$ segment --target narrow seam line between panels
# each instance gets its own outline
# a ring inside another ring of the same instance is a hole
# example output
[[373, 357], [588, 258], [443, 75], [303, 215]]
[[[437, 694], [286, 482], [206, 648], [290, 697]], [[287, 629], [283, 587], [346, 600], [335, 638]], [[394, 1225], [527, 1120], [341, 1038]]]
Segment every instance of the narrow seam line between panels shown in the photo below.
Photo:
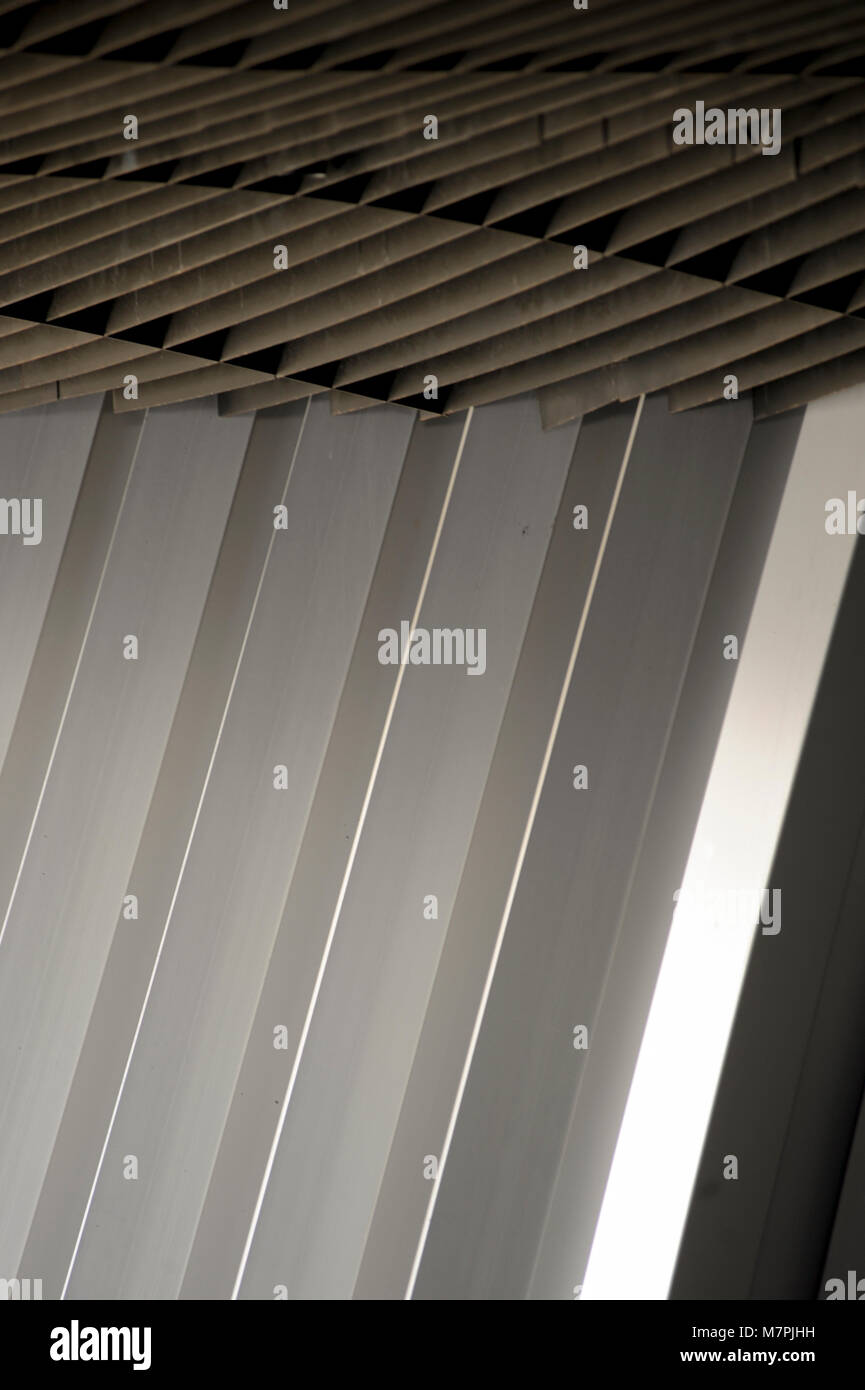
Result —
[[[121, 497], [104, 562], [102, 567], [65, 701], [35, 808], [0, 932], [0, 946], [2, 946], [39, 816], [77, 682], [108, 567], [111, 559], [116, 537], [138, 456], [141, 441], [146, 423], [145, 412]], [[95, 433], [88, 456], [88, 464], [95, 440]]]
[[[65, 1299], [82, 1240], [138, 1041], [182, 883], [216, 758], [220, 745], [269, 564], [276, 533], [272, 530], [231, 681], [191, 827], [140, 1012], [106, 1133], [60, 1297]], [[311, 397], [308, 397], [280, 501], [284, 503], [305, 430]]]
[[597, 582], [628, 466], [646, 395], [641, 395], [635, 412], [583, 607], [529, 811], [476, 1017], [438, 1164], [404, 1298], [405, 1302], [412, 1299], [442, 1179], [450, 1149], [503, 943], [554, 746], [591, 607]]
[[[394, 714], [406, 667], [409, 647], [408, 642], [396, 678], [334, 910], [311, 997], [251, 1221], [231, 1295], [232, 1301], [237, 1299], [252, 1246], [275, 1159], [312, 1022], [368, 811]], [[414, 633], [420, 615], [450, 504], [475, 407], [469, 407], [455, 456], [446, 492], [411, 621], [410, 632]]]

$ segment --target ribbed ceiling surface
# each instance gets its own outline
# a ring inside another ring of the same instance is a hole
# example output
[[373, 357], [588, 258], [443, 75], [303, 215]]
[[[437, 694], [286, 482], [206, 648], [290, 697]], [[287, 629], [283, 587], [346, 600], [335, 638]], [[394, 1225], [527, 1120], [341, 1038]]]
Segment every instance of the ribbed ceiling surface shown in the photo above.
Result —
[[[581, 11], [568, 0], [288, 0], [284, 10], [267, 0], [0, 2], [0, 412], [110, 390], [117, 411], [218, 394], [221, 413], [235, 414], [328, 391], [337, 414], [388, 400], [446, 414], [536, 389], [545, 425], [556, 425], [609, 403], [665, 388], [673, 411], [719, 399], [731, 371], [759, 415], [774, 414], [865, 377], [865, 8], [848, 0], [694, 5], [693, 0], [593, 0]], [[782, 149], [770, 158], [756, 145], [675, 145], [672, 112], [698, 102], [782, 111]], [[588, 247], [589, 268], [574, 269], [573, 246]], [[138, 378], [138, 399], [123, 398], [126, 375]], [[138, 119], [138, 139], [124, 138], [124, 116]], [[424, 138], [424, 117], [437, 117], [438, 139]], [[423, 396], [427, 377], [437, 378], [437, 398]], [[284, 269], [274, 269], [275, 245], [285, 246]]]

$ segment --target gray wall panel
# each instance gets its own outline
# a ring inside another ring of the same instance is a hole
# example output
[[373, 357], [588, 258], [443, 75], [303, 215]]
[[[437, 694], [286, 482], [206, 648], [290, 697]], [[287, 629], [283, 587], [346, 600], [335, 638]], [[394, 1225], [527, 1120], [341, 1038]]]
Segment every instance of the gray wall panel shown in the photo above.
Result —
[[27, 674], [19, 712], [0, 773], [0, 897], [8, 903], [71, 686], [141, 432], [142, 418], [122, 418], [102, 409], [74, 513], [71, 518], [54, 587], [40, 631], [38, 621], [33, 625], [38, 638], [29, 673], [20, 647], [6, 668], [16, 681]]
[[454, 417], [431, 428], [415, 428], [411, 439], [298, 860], [272, 954], [183, 1285], [183, 1298], [228, 1298], [232, 1293], [279, 1119], [275, 1098], [283, 1098], [286, 1086], [286, 1052], [273, 1048], [274, 1024], [290, 1025], [290, 1060], [298, 1044], [315, 983], [328, 930], [360, 825], [366, 793], [397, 679], [397, 667], [382, 668], [378, 660], [377, 632], [391, 621], [394, 609], [413, 614], [437, 540], [439, 527], [467, 424], [465, 417]]
[[[287, 529], [274, 531], [209, 772], [164, 926], [164, 941], [69, 1285], [69, 1296], [177, 1297], [326, 746], [413, 423], [410, 414], [378, 410], [373, 428], [364, 428], [364, 417], [332, 418], [326, 403], [312, 401], [285, 491]], [[124, 1156], [136, 1154], [141, 1168], [138, 1183], [124, 1179]], [[288, 789], [275, 790], [273, 769], [281, 763], [288, 768]], [[263, 500], [270, 513], [280, 498]]]
[[[322, 394], [266, 412], [220, 417], [213, 401], [113, 414], [100, 402], [0, 417], [1, 482], [12, 496], [42, 489], [63, 529], [37, 549], [0, 536], [0, 625], [11, 645], [0, 679], [5, 750], [0, 785], [0, 1277], [42, 1278], [45, 1297], [193, 1299], [571, 1298], [581, 1284], [684, 863], [741, 678], [720, 648], [728, 631], [744, 640], [785, 489], [800, 416], [753, 423], [747, 399], [671, 414], [660, 396], [578, 417], [577, 386], [556, 398], [567, 423], [545, 431], [531, 395], [428, 422], [408, 407], [376, 405], [363, 393], [340, 403]], [[379, 631], [405, 620], [421, 628], [486, 629], [486, 670], [379, 662]], [[800, 458], [800, 475], [830, 416], [853, 438], [860, 406], [847, 398], [816, 416]], [[826, 485], [813, 480], [807, 501], [788, 505], [787, 568]], [[814, 666], [832, 586], [812, 634], [806, 590], [793, 592]], [[826, 574], [837, 579], [844, 567], [827, 537]], [[573, 1027], [589, 1026], [588, 1053], [573, 1050]], [[574, 764], [588, 764], [589, 789], [572, 788]], [[138, 662], [122, 659], [127, 633], [140, 638]], [[122, 916], [124, 894], [138, 895], [138, 918]], [[576, 505], [589, 506], [589, 530], [573, 527]], [[782, 729], [788, 753], [802, 733], [795, 721]], [[287, 529], [273, 529], [274, 507], [285, 500]], [[430, 1155], [444, 1165], [438, 1181], [424, 1176]], [[287, 789], [273, 787], [276, 764], [287, 766]]]
[[[612, 520], [607, 548], [577, 656], [482, 1024], [414, 1288], [417, 1298], [523, 1298], [527, 1293], [540, 1230], [587, 1054], [574, 1049], [573, 1027], [587, 1026], [590, 1052], [605, 981], [635, 861], [666, 747], [670, 726], [748, 434], [749, 405], [712, 407], [711, 419], [668, 416], [663, 400], [652, 398], [641, 414]], [[576, 763], [588, 767], [588, 787], [575, 790], [572, 771]]]
[[[418, 1156], [441, 1152], [504, 907], [575, 633], [586, 600], [634, 411], [632, 406], [619, 406], [587, 419], [581, 428], [472, 838], [376, 1206], [354, 1295], [360, 1298], [404, 1298], [408, 1286], [431, 1192]], [[579, 532], [574, 529], [574, 507], [588, 506], [589, 529]]]
[[673, 894], [681, 884], [693, 832], [736, 671], [736, 662], [723, 660], [723, 639], [729, 632], [745, 643], [753, 601], [801, 423], [801, 412], [757, 424], [751, 431], [683, 684], [651, 808], [599, 1004], [591, 1047], [586, 1055], [533, 1272], [530, 1298], [569, 1299], [582, 1280], [653, 990], [674, 909]]
[[[138, 899], [138, 920], [119, 920], [23, 1259], [23, 1267], [41, 1269], [45, 1296], [57, 1297], [62, 1290], [86, 1206], [160, 942], [161, 933], [204, 782], [273, 529], [271, 512], [264, 501], [283, 494], [304, 414], [303, 404], [276, 414], [258, 417], [254, 425], [210, 590], [128, 886]], [[130, 416], [104, 417], [129, 429]], [[69, 577], [69, 592], [76, 592], [74, 577]]]
[[[0, 1129], [17, 1137], [0, 1155], [3, 1191], [9, 1195], [0, 1212], [0, 1266], [17, 1267], [100, 980], [189, 659], [238, 474], [249, 422], [220, 420], [212, 404], [169, 410], [146, 421], [51, 764], [12, 893], [4, 904], [0, 990]], [[139, 660], [124, 660], [123, 641], [130, 633], [139, 637]]]
[[0, 498], [7, 500], [38, 499], [42, 502], [41, 542], [27, 545], [21, 535], [0, 534], [0, 651], [9, 655], [0, 665], [0, 767], [4, 759], [53, 586], [98, 419], [100, 402], [93, 399], [77, 402], [65, 402], [57, 411], [30, 410], [11, 416], [0, 438]]
[[[791, 1171], [801, 1176], [811, 1166], [811, 1143], [804, 1129], [789, 1167], [784, 1154], [799, 1117], [793, 1104], [803, 1078], [803, 1059], [826, 1054], [812, 1028], [813, 1000], [778, 988], [803, 966], [810, 993], [820, 975], [825, 933], [815, 931], [808, 901], [821, 880], [828, 910], [840, 891], [819, 846], [851, 835], [846, 813], [834, 827], [835, 812], [808, 836], [796, 836], [798, 869], [808, 883], [807, 893], [797, 892], [775, 861], [829, 643], [854, 552], [855, 533], [827, 534], [826, 498], [864, 487], [861, 439], [865, 396], [853, 391], [807, 408], [752, 606], [750, 621], [690, 848], [683, 884], [697, 894], [680, 902], [668, 935], [589, 1261], [584, 1298], [668, 1298], [686, 1221], [691, 1230], [686, 1297], [745, 1297], [762, 1260], [763, 1239], [773, 1225], [767, 1218]], [[765, 1034], [759, 1054], [743, 1051], [734, 1024], [752, 953], [763, 958], [753, 980], [750, 1036]], [[783, 910], [772, 927], [759, 930], [753, 892], [769, 888], [782, 894]], [[818, 749], [817, 808], [834, 781], [834, 769]], [[772, 1260], [800, 1244], [799, 1232], [768, 1242]], [[724, 1179], [724, 1155], [739, 1155], [737, 1180]], [[861, 663], [851, 663], [852, 689], [858, 689]], [[804, 1239], [814, 1213], [802, 1219]], [[793, 1261], [782, 1275], [797, 1277]]]
[[[271, 1296], [274, 1285], [285, 1285], [290, 1297], [350, 1297], [483, 788], [574, 445], [576, 427], [543, 434], [532, 398], [474, 414], [417, 625], [486, 627], [486, 671], [475, 676], [459, 666], [406, 666], [360, 845], [332, 940], [332, 946], [241, 1286], [241, 1297]], [[426, 894], [438, 897], [437, 919], [423, 916]], [[389, 627], [413, 616], [394, 609]]]

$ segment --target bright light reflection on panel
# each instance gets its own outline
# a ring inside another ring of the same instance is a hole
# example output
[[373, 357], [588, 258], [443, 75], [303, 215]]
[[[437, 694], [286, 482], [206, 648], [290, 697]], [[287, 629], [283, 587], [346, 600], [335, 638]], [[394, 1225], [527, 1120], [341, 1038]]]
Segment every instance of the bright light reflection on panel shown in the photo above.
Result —
[[[856, 537], [826, 535], [826, 500], [854, 488], [865, 494], [865, 388], [857, 387], [811, 405], [806, 414], [772, 539], [706, 791], [630, 1091], [583, 1286], [582, 1299], [665, 1299], [668, 1294], [698, 1165], [752, 941], [769, 952], [783, 926], [783, 884], [769, 883], [774, 853], [842, 589]], [[781, 890], [780, 904], [771, 897], [757, 897], [762, 889]]]

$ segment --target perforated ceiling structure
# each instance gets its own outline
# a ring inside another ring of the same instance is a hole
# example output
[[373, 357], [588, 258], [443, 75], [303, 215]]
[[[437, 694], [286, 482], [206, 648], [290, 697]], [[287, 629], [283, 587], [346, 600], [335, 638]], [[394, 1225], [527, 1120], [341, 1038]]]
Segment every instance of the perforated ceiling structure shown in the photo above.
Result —
[[[280, 10], [269, 0], [2, 2], [0, 6], [0, 411], [112, 390], [118, 411], [216, 394], [226, 415], [328, 392], [337, 413], [393, 401], [440, 414], [537, 390], [545, 424], [555, 425], [607, 404], [666, 388], [673, 411], [716, 400], [731, 371], [760, 416], [782, 411], [865, 377], [865, 11], [849, 0], [694, 5], [692, 0], [596, 0], [579, 10], [568, 0], [291, 0]], [[673, 112], [705, 108], [780, 111], [781, 145], [770, 158], [759, 144], [675, 144]], [[587, 267], [575, 269], [574, 246], [586, 247]]]

